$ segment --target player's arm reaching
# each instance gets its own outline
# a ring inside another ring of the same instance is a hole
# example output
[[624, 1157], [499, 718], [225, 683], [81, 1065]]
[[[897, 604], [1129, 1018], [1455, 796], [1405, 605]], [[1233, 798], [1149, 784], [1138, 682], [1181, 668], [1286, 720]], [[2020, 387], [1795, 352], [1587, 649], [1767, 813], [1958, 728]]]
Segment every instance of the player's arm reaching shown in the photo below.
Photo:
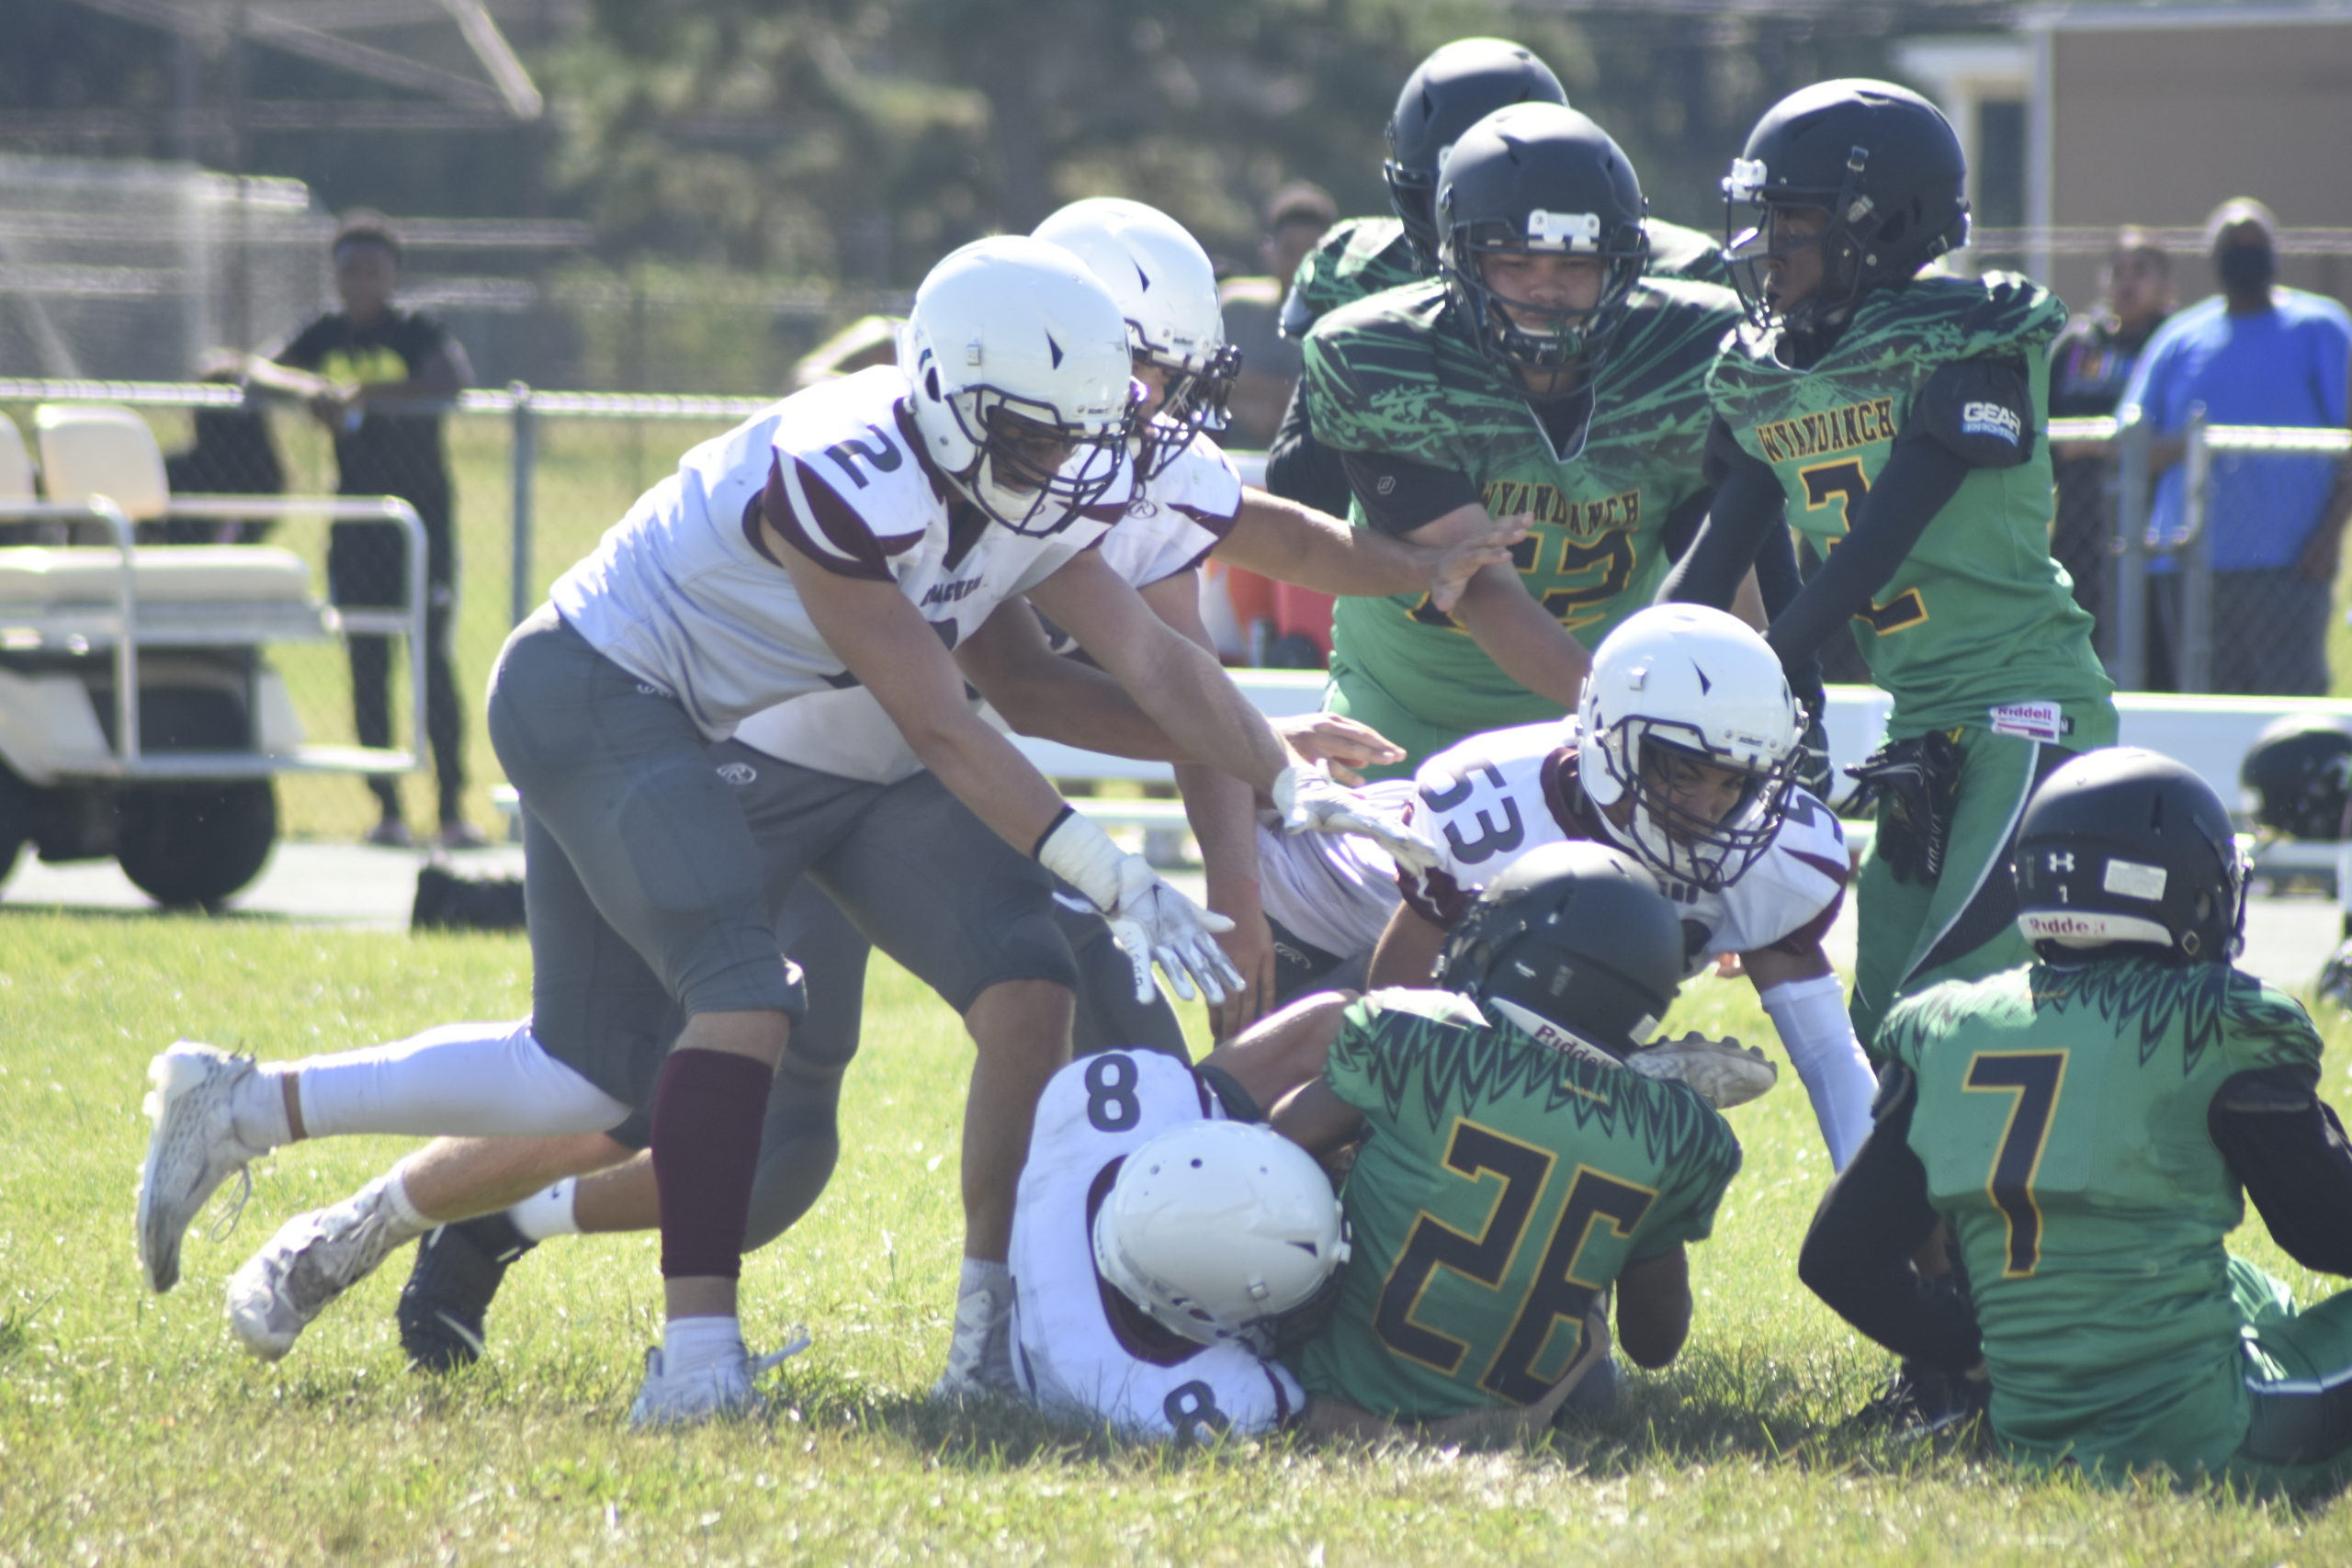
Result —
[[[1116, 681], [1094, 666], [1054, 654], [1035, 614], [1023, 601], [1003, 605], [954, 652], [965, 675], [1016, 733], [1136, 760], [1176, 762], [1191, 760], [1189, 754], [1163, 732]], [[1353, 782], [1351, 770], [1396, 761], [1402, 750], [1368, 727], [1342, 716], [1315, 712], [1269, 721], [1289, 749], [1308, 761], [1323, 763], [1341, 782]]]
[[1071, 634], [1190, 757], [1204, 761], [1269, 795], [1290, 830], [1359, 832], [1378, 841], [1403, 863], [1427, 863], [1427, 848], [1364, 807], [1360, 799], [1291, 751], [1207, 652], [1167, 627], [1093, 550], [1077, 556], [1028, 592], [1037, 608]]
[[[919, 611], [892, 581], [841, 576], [801, 552], [770, 524], [763, 524], [763, 543], [792, 578], [818, 633], [883, 707], [924, 766], [995, 831], [1076, 886], [1125, 930], [1121, 942], [1136, 959], [1138, 997], [1149, 992], [1149, 964], [1157, 960], [1181, 997], [1190, 997], [1195, 985], [1215, 1003], [1239, 979], [1212, 938], [1224, 921], [1197, 908], [1158, 877], [1142, 857], [1125, 854], [1096, 827], [1077, 815], [1017, 749], [968, 706], [958, 670]], [[1283, 754], [1269, 733], [1252, 761], [1261, 767]]]
[[[1216, 768], [1187, 760], [1175, 764], [1176, 782], [1204, 862], [1207, 907], [1233, 923], [1216, 938], [1239, 976], [1241, 985], [1211, 1009], [1212, 1028], [1217, 1038], [1228, 1038], [1260, 1017], [1272, 998], [1276, 968], [1273, 939], [1261, 903], [1254, 795], [1248, 785]], [[1198, 570], [1190, 569], [1141, 588], [1140, 596], [1164, 623], [1205, 650], [1212, 645], [1200, 615]]]
[[1973, 1308], [1947, 1278], [1928, 1279], [1911, 1261], [1938, 1228], [1939, 1217], [1928, 1199], [1926, 1168], [1906, 1141], [1917, 1099], [1916, 1077], [1900, 1064], [1888, 1066], [1875, 1110], [1876, 1122], [1851, 1163], [1835, 1179], [1817, 1209], [1800, 1253], [1799, 1274], [1803, 1282], [1857, 1330], [1879, 1344], [1934, 1370], [1959, 1375], [1982, 1368], [1982, 1342]]
[[1337, 517], [1259, 490], [1245, 488], [1235, 525], [1215, 551], [1220, 560], [1252, 572], [1334, 595], [1381, 596], [1426, 591], [1438, 610], [1452, 610], [1473, 574], [1488, 566], [1509, 567], [1510, 550], [1528, 531], [1524, 518], [1495, 522], [1479, 507], [1458, 510], [1404, 538], [1351, 526]]

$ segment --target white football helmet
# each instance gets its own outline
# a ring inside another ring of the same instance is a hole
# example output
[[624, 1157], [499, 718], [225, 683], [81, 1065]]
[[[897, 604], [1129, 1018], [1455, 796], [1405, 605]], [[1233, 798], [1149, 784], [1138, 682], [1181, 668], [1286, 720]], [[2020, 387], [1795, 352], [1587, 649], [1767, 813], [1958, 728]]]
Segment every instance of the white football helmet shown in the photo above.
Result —
[[1240, 364], [1239, 351], [1226, 343], [1212, 260], [1187, 230], [1168, 215], [1146, 204], [1119, 197], [1091, 197], [1064, 207], [1037, 226], [1033, 237], [1059, 244], [1076, 254], [1118, 301], [1125, 319], [1131, 353], [1170, 373], [1166, 394], [1146, 429], [1138, 433], [1137, 457], [1140, 477], [1150, 479], [1166, 469], [1201, 431], [1221, 432], [1227, 423], [1227, 398]]
[[[1804, 719], [1792, 694], [1778, 656], [1758, 633], [1730, 614], [1689, 603], [1645, 607], [1619, 625], [1596, 649], [1578, 705], [1578, 768], [1581, 785], [1596, 805], [1606, 808], [1630, 796], [1634, 806], [1625, 847], [1665, 875], [1713, 892], [1732, 884], [1768, 849], [1784, 817]], [[1739, 793], [1716, 820], [1677, 805], [1666, 783], [1678, 760], [1724, 769], [1742, 777]]]
[[1314, 1300], [1349, 1254], [1344, 1219], [1329, 1181], [1311, 1155], [1266, 1125], [1205, 1120], [1163, 1133], [1127, 1156], [1092, 1224], [1091, 1238], [1096, 1269], [1106, 1281], [1170, 1331], [1204, 1345], [1243, 1338], [1263, 1345], [1260, 1326]]
[[1104, 494], [1125, 471], [1136, 399], [1123, 316], [1108, 291], [1066, 250], [1023, 237], [993, 237], [963, 246], [939, 262], [920, 287], [899, 342], [899, 361], [910, 384], [910, 403], [931, 460], [988, 516], [1021, 534], [1042, 535], [1056, 532]]

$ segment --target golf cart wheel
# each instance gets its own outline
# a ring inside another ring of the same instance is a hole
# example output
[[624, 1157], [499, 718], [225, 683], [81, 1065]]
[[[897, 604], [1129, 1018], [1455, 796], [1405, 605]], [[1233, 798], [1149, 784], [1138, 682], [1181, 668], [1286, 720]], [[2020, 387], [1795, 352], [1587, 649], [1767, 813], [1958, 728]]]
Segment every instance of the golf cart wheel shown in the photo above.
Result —
[[133, 790], [119, 797], [118, 860], [125, 874], [136, 886], [166, 908], [213, 907], [250, 883], [266, 862], [278, 830], [274, 787], [267, 779], [220, 784]]

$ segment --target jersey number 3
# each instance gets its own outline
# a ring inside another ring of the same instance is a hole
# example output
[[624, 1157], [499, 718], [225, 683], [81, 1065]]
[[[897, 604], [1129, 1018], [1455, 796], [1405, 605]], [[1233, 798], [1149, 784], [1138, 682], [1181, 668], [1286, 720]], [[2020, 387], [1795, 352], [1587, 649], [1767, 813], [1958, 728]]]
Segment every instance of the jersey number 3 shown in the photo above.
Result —
[[[1383, 1289], [1374, 1317], [1374, 1332], [1392, 1352], [1452, 1376], [1469, 1350], [1466, 1342], [1417, 1322], [1414, 1312], [1440, 1268], [1491, 1288], [1500, 1286], [1520, 1247], [1554, 1162], [1554, 1155], [1464, 1119], [1457, 1119], [1443, 1163], [1475, 1183], [1489, 1173], [1501, 1178], [1501, 1190], [1478, 1236], [1468, 1236], [1425, 1212], [1418, 1217]], [[1580, 1166], [1563, 1202], [1535, 1276], [1522, 1292], [1509, 1328], [1478, 1386], [1512, 1404], [1528, 1404], [1541, 1398], [1553, 1383], [1533, 1371], [1559, 1324], [1579, 1325], [1605, 1280], [1579, 1277], [1576, 1264], [1596, 1224], [1606, 1221], [1621, 1237], [1629, 1237], [1656, 1197], [1655, 1192]]]
[[2007, 1224], [2007, 1242], [2004, 1278], [2030, 1277], [2038, 1269], [2041, 1218], [2033, 1188], [2064, 1078], [2066, 1053], [2063, 1052], [1980, 1053], [1972, 1056], [1962, 1087], [1965, 1092], [2006, 1092], [2015, 1095], [1985, 1190]]
[[[1815, 511], [1835, 503], [1838, 507], [1841, 530], [1850, 528], [1853, 514], [1870, 490], [1860, 461], [1850, 458], [1803, 468], [1799, 473], [1805, 491], [1807, 511]], [[1885, 636], [1924, 621], [1928, 617], [1917, 590], [1906, 590], [1886, 604], [1872, 603], [1854, 617], [1867, 621], [1878, 635]]]

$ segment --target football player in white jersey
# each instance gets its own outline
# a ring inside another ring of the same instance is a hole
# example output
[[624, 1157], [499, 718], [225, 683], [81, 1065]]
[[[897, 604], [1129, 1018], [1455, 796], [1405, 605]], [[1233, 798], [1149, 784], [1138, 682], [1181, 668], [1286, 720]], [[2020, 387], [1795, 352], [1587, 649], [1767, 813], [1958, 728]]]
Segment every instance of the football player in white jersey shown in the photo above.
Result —
[[[650, 1425], [757, 1407], [734, 1305], [748, 1200], [769, 1079], [800, 1007], [798, 976], [777, 953], [749, 829], [708, 749], [761, 707], [854, 679], [869, 687], [933, 774], [999, 833], [1084, 893], [1188, 995], [1195, 982], [1215, 998], [1234, 977], [1204, 915], [1069, 807], [999, 733], [971, 714], [948, 649], [1002, 600], [1024, 592], [1080, 641], [1168, 733], [1269, 793], [1302, 829], [1380, 830], [1321, 773], [1302, 767], [1208, 658], [1152, 618], [1090, 549], [1108, 525], [1085, 513], [1125, 479], [1133, 408], [1124, 322], [1115, 302], [1066, 252], [1031, 240], [990, 240], [965, 247], [937, 266], [919, 292], [898, 368], [871, 371], [786, 400], [686, 456], [512, 636], [492, 678], [489, 718], [503, 764], [523, 795], [535, 972], [533, 1021], [503, 1094], [513, 1125], [460, 1127], [412, 1103], [368, 1131], [592, 1131], [648, 1105], [660, 1185], [667, 1330], [631, 1415]], [[300, 1077], [184, 1043], [153, 1063], [154, 1130], [140, 1189], [138, 1237], [153, 1289], [175, 1283], [180, 1237], [205, 1197], [257, 1153], [306, 1134]], [[1067, 990], [1029, 985], [1007, 1000], [1002, 1050], [983, 1053], [971, 1099], [989, 1187], [1011, 1191], [1036, 1090], [1066, 1048]], [[373, 1235], [421, 1235], [436, 1208], [421, 1169], [381, 1182], [349, 1228]], [[967, 1227], [973, 1259], [1001, 1258], [1010, 1205]], [[645, 1044], [674, 1007], [685, 1022], [666, 1051]], [[573, 1126], [549, 1126], [551, 1100], [568, 1104]]]
[[1377, 783], [1367, 789], [1428, 843], [1435, 865], [1403, 869], [1370, 844], [1295, 845], [1261, 833], [1261, 896], [1286, 954], [1285, 995], [1317, 985], [1423, 985], [1450, 930], [1479, 889], [1532, 847], [1565, 840], [1595, 839], [1636, 855], [1679, 908], [1691, 972], [1723, 954], [1737, 954], [1808, 1093], [1834, 1167], [1841, 1169], [1868, 1131], [1874, 1084], [1821, 942], [1840, 906], [1852, 864], [1837, 818], [1789, 776], [1803, 723], [1770, 649], [1746, 623], [1722, 612], [1667, 604], [1631, 615], [1598, 647], [1575, 718], [1476, 735], [1425, 761], [1412, 780]]
[[[840, 1076], [856, 1048], [865, 946], [836, 902], [967, 1017], [984, 1053], [990, 1047], [981, 1014], [998, 979], [1067, 976], [1069, 956], [1051, 968], [1023, 918], [1032, 892], [979, 821], [922, 773], [922, 761], [868, 689], [855, 685], [800, 696], [746, 719], [715, 753], [750, 817], [785, 952], [811, 955], [809, 1018], [793, 1035], [769, 1098], [747, 1234], [754, 1247], [780, 1234], [815, 1201], [832, 1168]], [[1501, 554], [1510, 536], [1431, 549], [1365, 536], [1286, 503], [1256, 502], [1198, 427], [1218, 402], [1231, 356], [1217, 353], [1214, 279], [1206, 254], [1170, 220], [1131, 202], [1082, 202], [1067, 212], [1115, 218], [1085, 250], [1098, 276], [1117, 280], [1149, 427], [1136, 447], [1144, 479], [1097, 550], [1171, 626], [1204, 645], [1193, 567], [1234, 527], [1333, 591], [1392, 592], [1408, 582], [1450, 599], [1471, 572]], [[483, 1139], [426, 1151], [443, 1208], [475, 1191], [503, 1196], [534, 1175], [555, 1184], [505, 1212], [429, 1235], [400, 1306], [402, 1343], [419, 1365], [441, 1369], [479, 1356], [485, 1313], [507, 1263], [548, 1235], [642, 1228], [655, 1222], [659, 1195], [649, 1161], [576, 1183], [645, 1147], [649, 1130], [641, 1111], [616, 1128], [570, 1138]], [[338, 1294], [379, 1264], [382, 1252], [323, 1245], [320, 1215], [292, 1220], [232, 1280], [232, 1321], [251, 1349], [274, 1359]], [[1114, 683], [1068, 680], [1070, 665], [1015, 654], [968, 668], [1024, 730], [1102, 745], [1119, 725], [1165, 744]], [[1146, 1042], [1182, 1055], [1182, 1030], [1158, 994], [1144, 1007], [1098, 916], [1056, 911], [1076, 955], [1080, 1046]], [[1011, 1375], [1001, 1325], [1010, 1296], [991, 1258], [967, 1261], [944, 1393], [1002, 1388]], [[1327, 715], [1295, 725], [1302, 750], [1360, 762], [1385, 754], [1362, 727]], [[820, 808], [837, 840], [808, 869], [818, 887], [792, 886], [801, 863], [769, 852], [792, 816]], [[467, 1049], [499, 1052], [531, 1039], [528, 1021], [434, 1032], [435, 1061], [453, 1062]], [[922, 847], [929, 874], [918, 893], [888, 869], [909, 844]], [[1197, 367], [1209, 384], [1180, 386], [1180, 423], [1158, 417], [1172, 379], [1193, 374]], [[1227, 836], [1255, 859], [1248, 790], [1238, 787], [1238, 830]], [[990, 1129], [967, 1127], [967, 1199], [973, 1152], [987, 1145]], [[306, 1092], [334, 1098], [314, 1071]], [[1061, 652], [1078, 645], [1057, 630]]]
[[1323, 1309], [1348, 1250], [1343, 1214], [1327, 1176], [1306, 1151], [1262, 1122], [1265, 1109], [1317, 1077], [1352, 996], [1337, 992], [1302, 999], [1192, 1066], [1157, 1052], [1107, 1050], [1065, 1066], [1042, 1093], [1015, 1211], [1012, 1247], [1014, 1363], [1021, 1393], [1048, 1414], [1104, 1425], [1129, 1438], [1181, 1443], [1296, 1427], [1311, 1435], [1358, 1439], [1418, 1437], [1438, 1441], [1494, 1441], [1540, 1428], [1608, 1349], [1600, 1323], [1552, 1393], [1535, 1405], [1406, 1426], [1331, 1398], [1308, 1399], [1295, 1374], [1272, 1357], [1278, 1331]]

